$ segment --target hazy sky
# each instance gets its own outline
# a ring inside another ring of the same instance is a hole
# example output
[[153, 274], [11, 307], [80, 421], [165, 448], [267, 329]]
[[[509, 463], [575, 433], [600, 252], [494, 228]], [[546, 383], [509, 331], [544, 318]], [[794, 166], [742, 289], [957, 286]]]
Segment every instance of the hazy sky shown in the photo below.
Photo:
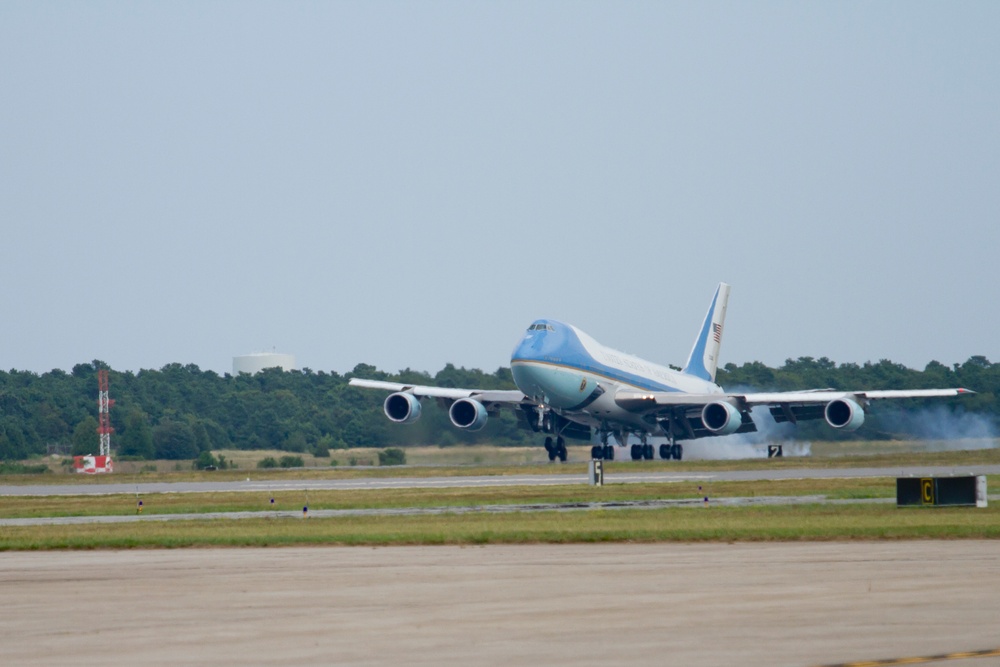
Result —
[[533, 318], [550, 317], [573, 323], [606, 344], [663, 363], [683, 363], [718, 281], [733, 284], [721, 361], [780, 363], [804, 355], [858, 363], [885, 358], [920, 369], [931, 359], [950, 364], [978, 354], [1000, 362], [1000, 2], [467, 2], [0, 2], [0, 208], [3, 335], [0, 368], [42, 372], [100, 358], [121, 371], [179, 362], [228, 373], [234, 355], [273, 350], [294, 354], [300, 367], [344, 373], [362, 361], [392, 372], [407, 367], [435, 372], [448, 363], [491, 371], [508, 363], [512, 348]]

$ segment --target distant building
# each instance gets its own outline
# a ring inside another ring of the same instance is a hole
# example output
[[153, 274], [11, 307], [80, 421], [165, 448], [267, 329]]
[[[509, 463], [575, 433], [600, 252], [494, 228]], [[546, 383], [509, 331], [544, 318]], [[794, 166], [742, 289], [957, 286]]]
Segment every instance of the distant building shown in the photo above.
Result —
[[278, 367], [286, 371], [295, 370], [295, 355], [275, 353], [255, 353], [247, 355], [237, 356], [233, 358], [233, 375], [244, 373], [254, 374], [268, 368]]

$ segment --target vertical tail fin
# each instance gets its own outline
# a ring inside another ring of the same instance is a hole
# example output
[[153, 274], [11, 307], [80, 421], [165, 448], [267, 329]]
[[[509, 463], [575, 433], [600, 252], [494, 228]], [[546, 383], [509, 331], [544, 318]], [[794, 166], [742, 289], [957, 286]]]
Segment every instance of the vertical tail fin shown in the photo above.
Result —
[[720, 283], [715, 294], [699, 334], [694, 344], [687, 362], [682, 372], [711, 382], [715, 381], [724, 323], [729, 295], [731, 286], [725, 283]]

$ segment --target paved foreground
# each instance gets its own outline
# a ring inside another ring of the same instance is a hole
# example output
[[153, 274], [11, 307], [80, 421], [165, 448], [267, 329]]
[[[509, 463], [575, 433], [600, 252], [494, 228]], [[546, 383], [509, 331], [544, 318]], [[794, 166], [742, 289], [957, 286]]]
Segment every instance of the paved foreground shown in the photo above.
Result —
[[[987, 541], [748, 544], [639, 544], [446, 547], [215, 549], [90, 552], [0, 553], [0, 582], [4, 609], [0, 619], [0, 664], [72, 665], [141, 664], [580, 665], [804, 666], [991, 649], [1000, 645], [1000, 543]], [[994, 657], [929, 663], [978, 667], [1000, 661]]]

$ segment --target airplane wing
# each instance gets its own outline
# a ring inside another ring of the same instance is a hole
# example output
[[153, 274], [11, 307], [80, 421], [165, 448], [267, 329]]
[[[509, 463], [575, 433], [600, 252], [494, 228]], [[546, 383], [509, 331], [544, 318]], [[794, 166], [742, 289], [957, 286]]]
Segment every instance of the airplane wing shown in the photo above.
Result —
[[715, 402], [726, 402], [738, 407], [748, 408], [759, 405], [804, 404], [824, 404], [834, 400], [847, 398], [866, 403], [872, 400], [889, 399], [947, 397], [976, 393], [970, 390], [962, 388], [943, 389], [843, 391], [829, 389], [781, 392], [698, 394], [690, 394], [674, 392], [645, 392], [621, 391], [616, 394], [615, 400], [618, 405], [631, 411], [643, 412], [658, 406], [671, 407], [699, 407]]
[[822, 403], [839, 398], [854, 398], [861, 401], [888, 399], [947, 397], [976, 393], [963, 388], [951, 388], [947, 389], [887, 390], [847, 391], [825, 390], [761, 393], [731, 394], [740, 397], [749, 405], [754, 405], [778, 403]]
[[751, 432], [756, 430], [748, 411], [754, 406], [767, 406], [775, 422], [795, 422], [823, 418], [833, 427], [853, 430], [864, 422], [864, 410], [873, 400], [961, 396], [976, 393], [963, 388], [943, 389], [838, 391], [830, 389], [782, 392], [721, 393], [715, 394], [687, 394], [671, 392], [617, 392], [615, 402], [627, 411], [647, 414], [661, 422], [671, 424], [670, 429], [694, 437], [710, 434], [723, 434]]
[[803, 420], [824, 419], [833, 426], [838, 428], [845, 427], [850, 431], [864, 422], [864, 410], [873, 400], [919, 398], [949, 397], [976, 393], [963, 388], [943, 389], [897, 390], [874, 390], [846, 392], [831, 390], [742, 394], [741, 399], [749, 407], [757, 405], [766, 405], [775, 421], [779, 423], [787, 422], [796, 423]]
[[350, 378], [349, 385], [362, 388], [377, 389], [393, 392], [409, 393], [416, 397], [424, 397], [454, 400], [465, 398], [472, 398], [483, 403], [496, 404], [508, 403], [513, 404], [535, 404], [518, 390], [491, 390], [451, 388], [428, 386], [355, 378]]
[[399, 423], [411, 423], [420, 417], [420, 398], [434, 398], [447, 409], [453, 425], [459, 428], [476, 431], [484, 427], [488, 415], [503, 409], [513, 409], [522, 426], [534, 431], [555, 432], [565, 436], [580, 439], [590, 439], [590, 427], [577, 424], [560, 415], [552, 414], [537, 402], [518, 390], [497, 390], [450, 388], [353, 378], [348, 382], [351, 386], [392, 392], [382, 407], [391, 421]]

